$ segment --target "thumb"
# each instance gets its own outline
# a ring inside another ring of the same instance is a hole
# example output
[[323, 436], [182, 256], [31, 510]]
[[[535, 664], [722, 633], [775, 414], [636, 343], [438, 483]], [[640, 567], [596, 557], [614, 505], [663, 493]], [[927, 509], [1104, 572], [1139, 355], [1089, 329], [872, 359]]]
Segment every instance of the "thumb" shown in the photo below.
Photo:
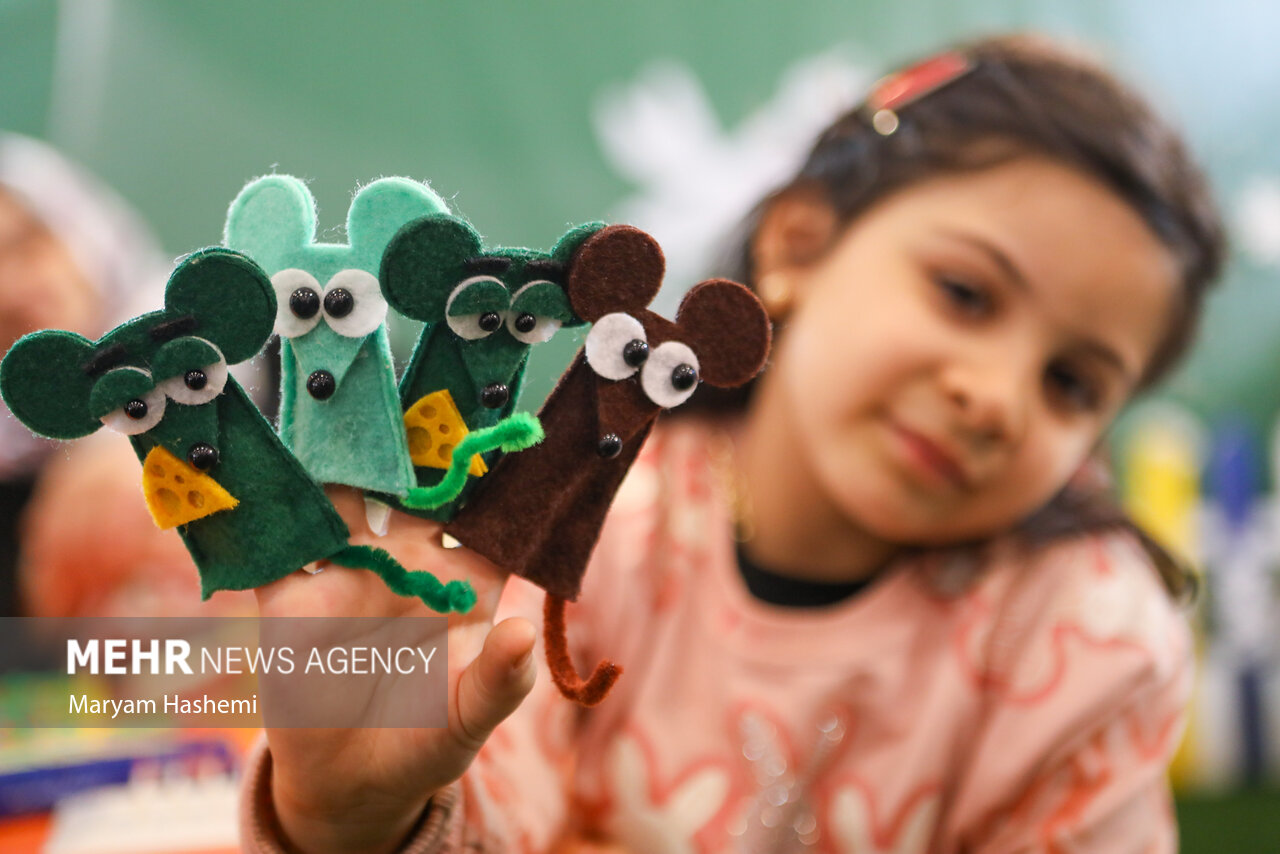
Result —
[[526, 619], [515, 617], [499, 622], [489, 633], [479, 654], [460, 676], [456, 693], [456, 725], [453, 729], [462, 746], [474, 752], [478, 751], [498, 724], [515, 711], [533, 687], [536, 675], [533, 653], [536, 634], [535, 626]]

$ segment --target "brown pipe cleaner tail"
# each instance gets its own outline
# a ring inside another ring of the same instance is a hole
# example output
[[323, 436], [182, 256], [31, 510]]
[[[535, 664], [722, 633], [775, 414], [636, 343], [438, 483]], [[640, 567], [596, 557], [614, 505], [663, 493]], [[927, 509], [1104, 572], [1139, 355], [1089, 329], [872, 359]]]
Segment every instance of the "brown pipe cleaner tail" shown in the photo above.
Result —
[[544, 615], [544, 638], [547, 659], [554, 683], [565, 697], [585, 706], [594, 706], [605, 698], [622, 672], [622, 667], [606, 660], [601, 661], [586, 682], [577, 674], [568, 651], [565, 616], [566, 600], [548, 593], [545, 598]]

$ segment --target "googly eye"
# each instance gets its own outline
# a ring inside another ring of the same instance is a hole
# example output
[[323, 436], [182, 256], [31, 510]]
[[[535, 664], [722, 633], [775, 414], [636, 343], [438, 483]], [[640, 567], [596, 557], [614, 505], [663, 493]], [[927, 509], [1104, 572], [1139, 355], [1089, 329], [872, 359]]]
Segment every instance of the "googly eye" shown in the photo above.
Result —
[[165, 392], [158, 386], [138, 397], [131, 399], [118, 408], [101, 417], [102, 423], [109, 428], [126, 435], [136, 435], [144, 433], [156, 426], [163, 418], [166, 402]]
[[375, 276], [363, 270], [355, 269], [344, 269], [331, 277], [321, 295], [326, 322], [337, 334], [350, 338], [361, 338], [374, 332], [386, 319], [387, 305]]
[[691, 348], [679, 341], [667, 341], [652, 350], [641, 371], [641, 384], [647, 396], [656, 404], [664, 408], [672, 408], [682, 403], [692, 395], [697, 386], [699, 378], [699, 366], [697, 358]]
[[315, 278], [304, 270], [291, 268], [277, 272], [271, 279], [277, 302], [277, 314], [274, 331], [283, 338], [293, 338], [306, 334], [320, 321], [321, 289]]
[[[462, 281], [451, 293], [446, 305], [445, 313], [448, 326], [458, 336], [466, 340], [477, 340], [487, 337], [502, 327], [506, 313], [505, 308], [508, 303], [506, 287], [497, 278], [490, 276], [475, 276]], [[481, 311], [470, 311], [452, 312], [459, 306], [471, 307], [477, 304]]]
[[[541, 316], [528, 311], [513, 310], [507, 313], [507, 326], [510, 333], [514, 338], [522, 343], [530, 345], [541, 343], [551, 339], [561, 326], [563, 322], [557, 318]], [[521, 295], [532, 288], [548, 286], [557, 287], [552, 283], [545, 280], [537, 280], [524, 285], [512, 296], [512, 305], [519, 304]]]
[[191, 368], [177, 375], [162, 381], [158, 386], [167, 397], [178, 403], [188, 405], [201, 405], [214, 399], [223, 391], [228, 377], [228, 369], [224, 359], [220, 357], [218, 361]]
[[585, 354], [588, 363], [599, 376], [612, 380], [621, 380], [634, 374], [642, 362], [634, 360], [641, 347], [647, 352], [646, 338], [643, 326], [638, 319], [621, 312], [604, 315], [593, 325], [585, 341]]

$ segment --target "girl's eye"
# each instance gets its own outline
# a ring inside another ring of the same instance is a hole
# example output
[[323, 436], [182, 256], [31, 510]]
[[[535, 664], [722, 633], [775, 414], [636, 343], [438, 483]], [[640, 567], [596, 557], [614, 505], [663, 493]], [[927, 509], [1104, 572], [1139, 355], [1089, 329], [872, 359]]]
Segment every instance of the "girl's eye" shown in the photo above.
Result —
[[950, 304], [965, 315], [977, 317], [982, 316], [989, 312], [992, 307], [992, 299], [985, 291], [978, 287], [952, 277], [942, 276], [937, 279], [937, 284]]
[[1072, 408], [1084, 411], [1091, 411], [1099, 407], [1101, 395], [1093, 384], [1072, 367], [1059, 363], [1048, 366], [1046, 378], [1054, 393], [1067, 402]]

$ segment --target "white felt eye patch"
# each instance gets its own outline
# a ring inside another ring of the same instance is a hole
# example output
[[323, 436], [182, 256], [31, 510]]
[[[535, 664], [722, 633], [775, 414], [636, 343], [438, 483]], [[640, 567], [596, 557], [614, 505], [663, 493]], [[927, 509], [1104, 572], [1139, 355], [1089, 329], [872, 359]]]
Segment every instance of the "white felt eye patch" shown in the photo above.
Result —
[[[164, 415], [166, 400], [164, 391], [158, 386], [151, 389], [139, 397], [108, 413], [100, 419], [105, 426], [126, 435], [136, 435], [144, 433], [159, 424]], [[149, 377], [150, 373], [141, 369], [133, 368], [123, 368], [119, 370], [135, 370]]]
[[450, 312], [455, 302], [464, 292], [480, 283], [493, 283], [505, 293], [505, 287], [497, 278], [490, 276], [474, 276], [459, 283], [452, 291], [446, 303], [445, 312], [446, 323], [455, 334], [466, 340], [477, 340], [487, 337], [503, 325], [507, 314], [506, 309], [455, 314]]
[[640, 362], [629, 362], [625, 355], [628, 345], [636, 341], [643, 343], [646, 341], [643, 325], [635, 318], [625, 313], [618, 312], [604, 315], [592, 327], [586, 339], [584, 348], [587, 361], [596, 374], [606, 379], [621, 380], [633, 375], [639, 367]]
[[374, 332], [385, 320], [388, 306], [382, 295], [377, 278], [366, 271], [357, 269], [345, 269], [335, 274], [325, 286], [321, 298], [323, 312], [327, 323], [337, 334], [350, 338], [361, 338]]
[[[550, 339], [562, 325], [562, 321], [556, 318], [539, 316], [512, 310], [506, 313], [506, 324], [511, 335], [522, 343], [530, 345], [542, 343]], [[553, 284], [545, 280], [537, 280], [528, 283], [515, 292], [512, 298], [512, 305], [516, 304], [523, 293], [533, 287]]]
[[271, 279], [277, 302], [277, 313], [274, 331], [283, 338], [293, 338], [305, 334], [315, 327], [321, 317], [321, 289], [315, 278], [304, 270], [291, 268], [277, 272]]
[[679, 341], [668, 341], [653, 349], [643, 366], [641, 374], [641, 382], [646, 395], [656, 404], [664, 408], [671, 408], [682, 403], [692, 395], [697, 386], [699, 363], [692, 349]]
[[218, 360], [209, 364], [194, 366], [180, 374], [171, 377], [161, 382], [158, 387], [168, 398], [185, 405], [199, 405], [207, 403], [217, 397], [224, 389], [228, 376], [228, 368], [225, 360], [212, 342], [205, 341], [218, 353]]

